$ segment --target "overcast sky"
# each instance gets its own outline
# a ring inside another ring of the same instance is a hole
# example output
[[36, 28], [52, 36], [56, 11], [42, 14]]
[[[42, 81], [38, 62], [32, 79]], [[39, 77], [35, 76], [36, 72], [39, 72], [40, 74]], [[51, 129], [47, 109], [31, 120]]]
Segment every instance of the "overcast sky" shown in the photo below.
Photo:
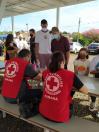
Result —
[[[97, 0], [95, 1], [89, 2], [81, 4], [70, 6], [60, 8], [60, 18], [59, 29], [62, 31], [73, 32], [77, 32], [78, 30], [78, 25], [79, 17], [81, 21], [80, 26], [80, 32], [81, 32], [94, 28], [99, 29], [99, 0]], [[56, 24], [56, 9], [50, 9], [52, 10], [48, 10], [39, 12], [31, 13], [23, 15], [15, 16], [15, 31], [22, 30], [26, 30], [26, 24], [28, 24], [28, 28], [34, 28], [35, 30], [39, 30], [40, 28], [40, 21], [43, 19], [47, 19], [48, 23], [48, 28], [51, 29], [51, 27], [55, 26]], [[2, 20], [2, 22], [0, 26], [0, 31], [7, 30], [7, 31], [11, 30], [11, 19], [10, 17]]]

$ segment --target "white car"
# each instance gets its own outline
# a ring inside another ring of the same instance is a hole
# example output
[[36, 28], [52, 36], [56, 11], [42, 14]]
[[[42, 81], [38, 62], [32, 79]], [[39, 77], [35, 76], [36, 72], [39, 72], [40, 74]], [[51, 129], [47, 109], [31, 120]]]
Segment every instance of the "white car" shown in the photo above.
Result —
[[84, 47], [78, 42], [73, 42], [71, 43], [70, 44], [70, 51], [75, 53], [79, 52], [80, 49]]

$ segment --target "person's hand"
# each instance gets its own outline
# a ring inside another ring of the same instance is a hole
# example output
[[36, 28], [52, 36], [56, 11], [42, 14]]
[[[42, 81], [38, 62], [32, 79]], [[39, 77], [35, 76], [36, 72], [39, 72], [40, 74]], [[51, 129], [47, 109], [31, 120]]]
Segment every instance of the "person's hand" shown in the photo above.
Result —
[[38, 81], [42, 80], [42, 73], [40, 71], [38, 74], [34, 79]]
[[38, 78], [41, 79], [42, 79], [42, 75], [41, 71], [38, 75]]
[[39, 72], [40, 70], [40, 74], [41, 73], [45, 70], [41, 68], [40, 68]]
[[39, 59], [36, 59], [36, 63], [39, 67], [40, 66], [40, 62]]
[[14, 46], [13, 45], [14, 49], [14, 52], [17, 53], [18, 52], [18, 48]]

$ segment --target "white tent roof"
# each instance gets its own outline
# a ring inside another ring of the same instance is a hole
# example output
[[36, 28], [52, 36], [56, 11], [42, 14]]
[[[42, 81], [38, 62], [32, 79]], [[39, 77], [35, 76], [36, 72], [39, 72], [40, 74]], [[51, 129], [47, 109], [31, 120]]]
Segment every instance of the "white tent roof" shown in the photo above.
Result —
[[6, 6], [5, 9], [3, 16], [4, 17], [13, 16], [21, 14], [25, 14], [26, 13], [39, 11], [43, 10], [50, 9], [58, 7], [62, 7], [68, 5], [78, 4], [84, 2], [93, 1], [91, 0], [7, 0]]

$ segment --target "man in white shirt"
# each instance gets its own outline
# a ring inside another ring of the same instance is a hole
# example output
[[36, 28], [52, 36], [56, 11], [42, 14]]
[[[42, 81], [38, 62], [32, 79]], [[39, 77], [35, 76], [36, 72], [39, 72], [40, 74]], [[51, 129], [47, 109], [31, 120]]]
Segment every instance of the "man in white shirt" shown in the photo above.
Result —
[[26, 40], [24, 36], [23, 38], [23, 49], [28, 49], [29, 50], [30, 49], [29, 45]]
[[40, 67], [43, 68], [49, 67], [48, 66], [51, 54], [51, 36], [48, 29], [47, 28], [48, 24], [46, 20], [44, 18], [41, 22], [41, 25], [42, 29], [36, 33], [35, 40], [36, 46], [35, 44], [36, 52], [36, 57], [37, 63], [40, 63]]
[[23, 49], [23, 36], [21, 34], [19, 37], [19, 43], [18, 41], [19, 44], [19, 48], [18, 46], [19, 50], [19, 51]]
[[21, 32], [16, 32], [16, 36], [15, 34], [16, 37], [14, 38], [14, 42], [17, 46], [19, 50], [20, 47], [19, 42], [20, 41], [19, 38], [21, 34], [19, 33]]

